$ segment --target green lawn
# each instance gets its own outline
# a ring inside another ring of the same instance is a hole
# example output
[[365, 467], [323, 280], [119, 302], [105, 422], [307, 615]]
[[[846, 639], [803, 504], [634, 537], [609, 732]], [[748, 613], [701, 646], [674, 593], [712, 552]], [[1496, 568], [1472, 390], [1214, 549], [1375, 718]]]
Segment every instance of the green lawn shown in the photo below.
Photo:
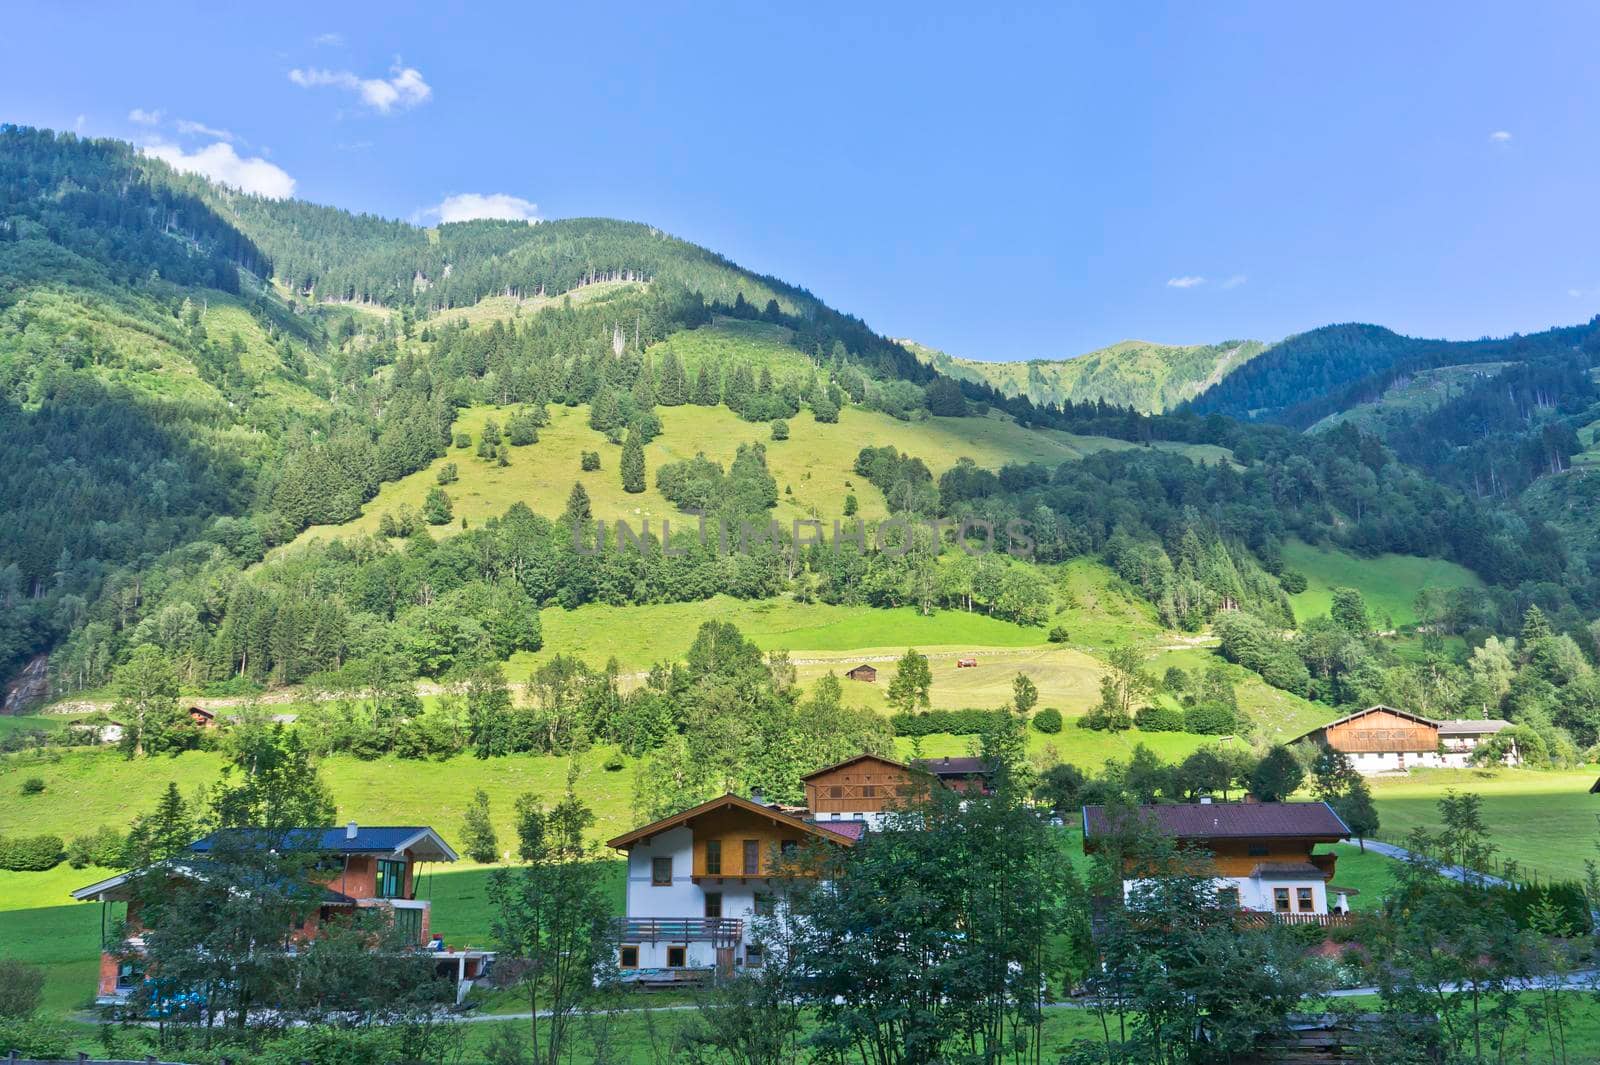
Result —
[[1412, 829], [1421, 826], [1435, 831], [1439, 826], [1437, 802], [1447, 789], [1480, 794], [1483, 800], [1483, 812], [1500, 860], [1512, 860], [1543, 878], [1582, 878], [1586, 859], [1600, 860], [1596, 844], [1600, 837], [1600, 797], [1587, 793], [1598, 772], [1592, 768], [1571, 771], [1493, 770], [1417, 770], [1403, 778], [1370, 778], [1382, 825], [1383, 840], [1401, 844]]
[[1306, 590], [1290, 597], [1297, 618], [1303, 621], [1328, 613], [1334, 587], [1352, 587], [1361, 591], [1371, 615], [1380, 628], [1413, 625], [1417, 619], [1412, 606], [1416, 593], [1425, 588], [1483, 587], [1480, 579], [1468, 569], [1441, 559], [1387, 554], [1368, 559], [1333, 549], [1290, 540], [1283, 547], [1284, 568], [1305, 574], [1308, 584]]
[[[1393, 882], [1396, 862], [1371, 850], [1364, 852], [1355, 844], [1334, 844], [1321, 851], [1338, 855], [1332, 885], [1355, 890], [1359, 893], [1350, 898], [1351, 907], [1357, 911], [1376, 910]], [[1334, 900], [1330, 891], [1330, 906]]]

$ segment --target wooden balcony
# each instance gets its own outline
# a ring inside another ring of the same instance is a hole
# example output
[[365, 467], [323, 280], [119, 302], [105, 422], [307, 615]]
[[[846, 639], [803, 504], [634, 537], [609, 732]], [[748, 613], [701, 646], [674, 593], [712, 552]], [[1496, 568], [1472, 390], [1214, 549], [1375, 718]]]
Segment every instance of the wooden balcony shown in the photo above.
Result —
[[686, 942], [692, 940], [707, 940], [721, 946], [730, 946], [741, 940], [743, 921], [736, 918], [663, 918], [623, 917], [614, 919], [614, 928], [620, 941], [626, 943], [655, 942]]
[[1242, 910], [1238, 914], [1238, 920], [1241, 925], [1252, 925], [1261, 926], [1269, 924], [1304, 925], [1319, 925], [1325, 927], [1337, 927], [1353, 925], [1356, 920], [1356, 914], [1343, 914], [1289, 913]]

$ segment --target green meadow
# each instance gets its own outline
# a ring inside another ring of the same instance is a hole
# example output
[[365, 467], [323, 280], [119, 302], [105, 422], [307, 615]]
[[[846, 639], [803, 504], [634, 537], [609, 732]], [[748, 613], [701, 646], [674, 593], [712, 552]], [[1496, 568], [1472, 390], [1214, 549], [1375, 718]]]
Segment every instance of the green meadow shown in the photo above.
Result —
[[1333, 588], [1350, 587], [1361, 591], [1375, 624], [1384, 629], [1414, 625], [1417, 620], [1413, 605], [1416, 593], [1423, 589], [1482, 588], [1482, 581], [1468, 569], [1443, 559], [1387, 554], [1364, 559], [1346, 552], [1292, 540], [1283, 545], [1284, 568], [1302, 573], [1307, 577], [1307, 590], [1290, 597], [1296, 617], [1302, 621], [1327, 613], [1331, 605]]

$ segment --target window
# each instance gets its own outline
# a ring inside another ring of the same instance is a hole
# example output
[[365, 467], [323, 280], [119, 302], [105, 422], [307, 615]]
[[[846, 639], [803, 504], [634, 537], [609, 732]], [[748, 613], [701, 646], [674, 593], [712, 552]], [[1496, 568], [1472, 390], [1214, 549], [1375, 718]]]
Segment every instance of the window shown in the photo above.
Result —
[[116, 984], [117, 988], [135, 988], [143, 983], [144, 975], [142, 964], [137, 962], [124, 962], [119, 964]]
[[619, 948], [619, 968], [626, 969], [637, 969], [639, 964], [639, 947], [635, 945], [626, 945]]
[[422, 939], [421, 930], [422, 910], [413, 908], [404, 908], [396, 907], [393, 912], [394, 925], [399, 933], [404, 937], [404, 941], [413, 945], [420, 944]]
[[721, 853], [721, 840], [706, 840], [705, 847], [705, 874], [714, 876], [722, 874]]
[[377, 898], [404, 898], [405, 862], [396, 860], [378, 860], [375, 882]]
[[1297, 897], [1297, 906], [1298, 912], [1307, 913], [1312, 912], [1314, 908], [1313, 891], [1312, 887], [1300, 887], [1296, 889]]
[[862, 787], [861, 792], [863, 798], [875, 798], [877, 793], [877, 789], [875, 785], [866, 785]]
[[786, 858], [791, 857], [797, 852], [799, 845], [799, 841], [792, 839], [784, 839], [780, 845], [780, 854]]
[[745, 952], [745, 964], [749, 967], [760, 967], [764, 966], [764, 950], [762, 946], [754, 944], [746, 945]]
[[746, 875], [754, 875], [759, 873], [760, 845], [758, 840], [743, 840], [743, 867]]
[[661, 856], [652, 858], [652, 886], [670, 886], [673, 879], [672, 860], [671, 856]]
[[1264, 843], [1250, 843], [1247, 852], [1250, 857], [1264, 857], [1269, 855], [1269, 847]]
[[833, 799], [842, 799], [844, 790], [842, 786], [831, 786], [829, 789], [829, 797]]
[[1218, 900], [1220, 905], [1233, 908], [1238, 908], [1239, 904], [1239, 889], [1236, 887], [1224, 887], [1218, 890]]
[[1274, 908], [1276, 912], [1285, 913], [1290, 912], [1289, 888], [1274, 888]]
[[686, 947], [682, 946], [669, 946], [667, 949], [667, 968], [686, 968]]
[[721, 892], [706, 892], [704, 898], [704, 918], [720, 918], [722, 914], [722, 901], [723, 897]]
[[755, 893], [753, 897], [753, 905], [754, 913], [759, 916], [770, 916], [774, 914], [776, 909], [775, 898], [771, 893]]

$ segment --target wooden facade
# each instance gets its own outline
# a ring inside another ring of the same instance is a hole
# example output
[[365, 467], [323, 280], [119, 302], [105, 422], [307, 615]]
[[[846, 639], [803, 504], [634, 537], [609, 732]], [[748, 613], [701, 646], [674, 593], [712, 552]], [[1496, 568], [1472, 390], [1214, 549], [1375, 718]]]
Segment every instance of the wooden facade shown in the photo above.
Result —
[[880, 813], [926, 794], [933, 781], [928, 775], [914, 771], [909, 766], [872, 755], [862, 755], [803, 777], [807, 808], [814, 814], [845, 813]]
[[735, 878], [766, 877], [775, 875], [781, 856], [800, 847], [806, 834], [791, 826], [737, 807], [725, 807], [696, 818], [693, 825], [694, 849], [692, 875], [696, 878]]
[[845, 675], [847, 679], [871, 683], [875, 683], [877, 678], [877, 669], [869, 664], [861, 664], [848, 671]]
[[1346, 753], [1433, 752], [1440, 747], [1438, 723], [1405, 712], [1385, 707], [1375, 707], [1333, 723], [1322, 730], [1323, 739], [1332, 749]]

